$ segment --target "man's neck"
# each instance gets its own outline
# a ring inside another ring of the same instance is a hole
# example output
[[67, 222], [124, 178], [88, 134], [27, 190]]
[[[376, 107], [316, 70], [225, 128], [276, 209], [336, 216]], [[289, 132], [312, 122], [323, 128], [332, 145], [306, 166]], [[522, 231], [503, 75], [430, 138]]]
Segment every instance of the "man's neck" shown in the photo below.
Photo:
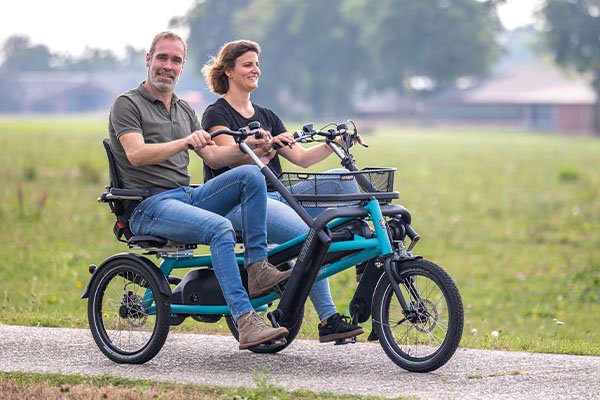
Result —
[[171, 103], [173, 95], [172, 91], [167, 92], [163, 92], [156, 89], [148, 80], [144, 82], [144, 85], [149, 92], [158, 99], [162, 101], [167, 109], [168, 110], [170, 110]]

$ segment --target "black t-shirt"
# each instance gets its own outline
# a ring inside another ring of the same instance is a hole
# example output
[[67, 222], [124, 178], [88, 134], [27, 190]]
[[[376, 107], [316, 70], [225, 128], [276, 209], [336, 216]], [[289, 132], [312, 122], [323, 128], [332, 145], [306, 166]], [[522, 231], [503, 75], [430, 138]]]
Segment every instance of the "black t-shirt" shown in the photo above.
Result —
[[[202, 125], [205, 130], [208, 130], [215, 126], [224, 126], [232, 130], [236, 130], [246, 126], [251, 122], [256, 121], [260, 122], [262, 128], [270, 132], [274, 136], [278, 135], [287, 131], [284, 125], [278, 116], [268, 108], [262, 107], [252, 103], [255, 113], [252, 117], [246, 118], [240, 114], [223, 98], [219, 98], [216, 102], [208, 106], [203, 115], [202, 120]], [[205, 182], [214, 177], [230, 169], [228, 166], [218, 170], [214, 170], [204, 163], [204, 178]], [[277, 176], [281, 175], [282, 170], [280, 160], [277, 153], [266, 166]], [[267, 188], [270, 192], [276, 190], [267, 181]]]

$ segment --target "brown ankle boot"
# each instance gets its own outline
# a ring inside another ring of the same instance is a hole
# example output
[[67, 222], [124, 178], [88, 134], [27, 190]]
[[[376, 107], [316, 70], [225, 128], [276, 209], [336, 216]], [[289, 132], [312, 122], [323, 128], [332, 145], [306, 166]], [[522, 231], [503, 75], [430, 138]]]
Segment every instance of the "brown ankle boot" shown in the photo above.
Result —
[[288, 279], [292, 272], [292, 270], [280, 271], [266, 261], [260, 261], [252, 264], [247, 268], [248, 278], [248, 285], [249, 297], [252, 298], [256, 297], [270, 291], [274, 286]]
[[251, 311], [238, 318], [237, 322], [237, 326], [239, 334], [239, 349], [242, 350], [265, 343], [287, 336], [289, 332], [285, 327], [274, 328], [270, 326], [255, 312]]

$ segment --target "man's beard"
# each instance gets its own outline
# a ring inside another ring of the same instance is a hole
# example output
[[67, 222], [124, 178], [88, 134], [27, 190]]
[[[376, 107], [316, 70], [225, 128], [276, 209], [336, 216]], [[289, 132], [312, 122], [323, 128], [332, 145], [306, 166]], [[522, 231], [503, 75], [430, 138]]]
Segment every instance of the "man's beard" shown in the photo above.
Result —
[[174, 91], [175, 88], [178, 81], [178, 79], [179, 75], [174, 77], [172, 82], [170, 83], [161, 80], [157, 77], [157, 73], [153, 73], [155, 74], [149, 74], [149, 79], [153, 86], [155, 86], [158, 91], [163, 92], [169, 92]]

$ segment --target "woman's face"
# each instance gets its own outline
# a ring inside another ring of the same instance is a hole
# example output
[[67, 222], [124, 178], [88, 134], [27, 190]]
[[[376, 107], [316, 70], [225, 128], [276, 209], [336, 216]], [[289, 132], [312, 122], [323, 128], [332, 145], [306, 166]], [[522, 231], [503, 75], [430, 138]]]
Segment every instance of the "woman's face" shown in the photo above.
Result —
[[230, 77], [230, 86], [234, 85], [242, 91], [251, 92], [258, 87], [258, 82], [261, 72], [259, 66], [258, 54], [253, 51], [248, 51], [237, 58], [236, 60], [234, 69], [227, 72]]

